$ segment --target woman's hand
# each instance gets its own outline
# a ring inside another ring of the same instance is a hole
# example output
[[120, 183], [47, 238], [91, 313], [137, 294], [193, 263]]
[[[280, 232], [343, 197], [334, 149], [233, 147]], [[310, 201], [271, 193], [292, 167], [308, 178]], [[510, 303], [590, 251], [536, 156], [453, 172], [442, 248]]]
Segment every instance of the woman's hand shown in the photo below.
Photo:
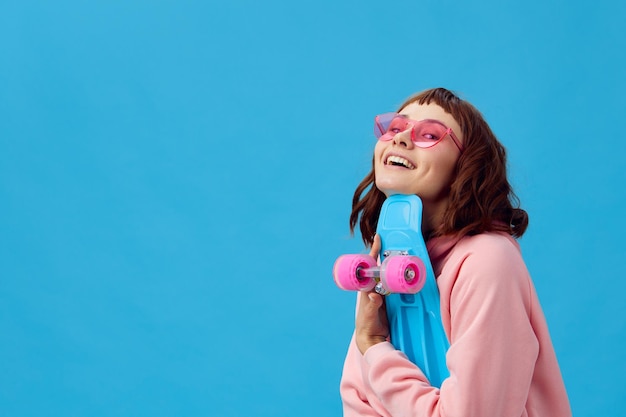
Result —
[[[389, 335], [389, 329], [384, 300], [383, 296], [373, 291], [369, 292], [360, 292], [359, 306], [357, 312], [355, 327], [355, 337], [357, 346], [362, 355], [370, 347], [376, 344], [386, 341]], [[379, 236], [376, 234], [370, 253], [371, 257], [377, 258], [380, 250], [381, 244]]]

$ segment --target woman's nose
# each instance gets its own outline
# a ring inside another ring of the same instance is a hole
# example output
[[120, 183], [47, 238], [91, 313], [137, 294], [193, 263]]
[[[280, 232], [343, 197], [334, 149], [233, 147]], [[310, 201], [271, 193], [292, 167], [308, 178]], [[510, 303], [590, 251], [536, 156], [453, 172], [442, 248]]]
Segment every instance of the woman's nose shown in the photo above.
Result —
[[409, 127], [409, 128], [397, 134], [393, 137], [393, 142], [397, 145], [402, 146], [408, 149], [412, 149], [414, 145], [412, 141], [412, 127]]

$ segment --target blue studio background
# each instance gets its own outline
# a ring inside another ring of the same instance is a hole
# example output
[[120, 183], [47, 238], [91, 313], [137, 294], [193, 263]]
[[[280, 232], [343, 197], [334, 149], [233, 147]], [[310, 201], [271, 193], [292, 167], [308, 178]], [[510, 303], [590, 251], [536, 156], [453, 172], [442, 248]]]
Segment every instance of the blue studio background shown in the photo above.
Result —
[[0, 9], [0, 417], [61, 416], [338, 416], [341, 409], [338, 387], [342, 363], [352, 329], [354, 294], [337, 290], [331, 278], [332, 263], [339, 254], [362, 251], [361, 239], [349, 237], [347, 222], [353, 189], [370, 168], [372, 115], [394, 109], [411, 93], [435, 86], [447, 86], [478, 106], [508, 150], [512, 182], [532, 222], [521, 244], [549, 322], [575, 416], [621, 415], [626, 405], [623, 386], [626, 315], [624, 265], [624, 118], [626, 29], [624, 3], [551, 1], [466, 3], [447, 0], [381, 2], [320, 0], [140, 1], [3, 1]]

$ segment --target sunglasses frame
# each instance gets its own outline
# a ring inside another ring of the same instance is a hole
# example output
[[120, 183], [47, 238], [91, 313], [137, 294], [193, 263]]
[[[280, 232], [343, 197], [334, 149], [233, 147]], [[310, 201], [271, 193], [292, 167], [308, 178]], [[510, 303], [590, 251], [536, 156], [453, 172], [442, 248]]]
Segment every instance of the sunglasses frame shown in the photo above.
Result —
[[[417, 146], [421, 148], [430, 148], [441, 142], [445, 137], [449, 135], [461, 153], [462, 153], [464, 149], [463, 145], [450, 127], [435, 119], [429, 119], [417, 121], [395, 112], [388, 112], [375, 116], [374, 134], [380, 141], [388, 141], [394, 138], [396, 134], [390, 134], [385, 128], [385, 124], [380, 120], [383, 118], [390, 121], [386, 123], [387, 127], [397, 118], [401, 118], [407, 122], [407, 126], [410, 126], [411, 130], [411, 141]], [[433, 122], [439, 124], [446, 129], [444, 134], [437, 140], [430, 143], [416, 141], [415, 134], [415, 126], [425, 122]], [[404, 131], [406, 131], [408, 127]]]

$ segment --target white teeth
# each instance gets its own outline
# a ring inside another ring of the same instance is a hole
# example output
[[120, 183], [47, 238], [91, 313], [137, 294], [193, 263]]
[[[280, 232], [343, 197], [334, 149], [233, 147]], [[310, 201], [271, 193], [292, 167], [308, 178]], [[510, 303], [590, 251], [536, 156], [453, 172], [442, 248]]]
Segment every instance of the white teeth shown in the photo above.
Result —
[[397, 165], [399, 164], [405, 167], [410, 169], [414, 169], [415, 168], [413, 164], [411, 162], [404, 158], [397, 156], [392, 156], [394, 155], [387, 157], [386, 164], [389, 165]]

